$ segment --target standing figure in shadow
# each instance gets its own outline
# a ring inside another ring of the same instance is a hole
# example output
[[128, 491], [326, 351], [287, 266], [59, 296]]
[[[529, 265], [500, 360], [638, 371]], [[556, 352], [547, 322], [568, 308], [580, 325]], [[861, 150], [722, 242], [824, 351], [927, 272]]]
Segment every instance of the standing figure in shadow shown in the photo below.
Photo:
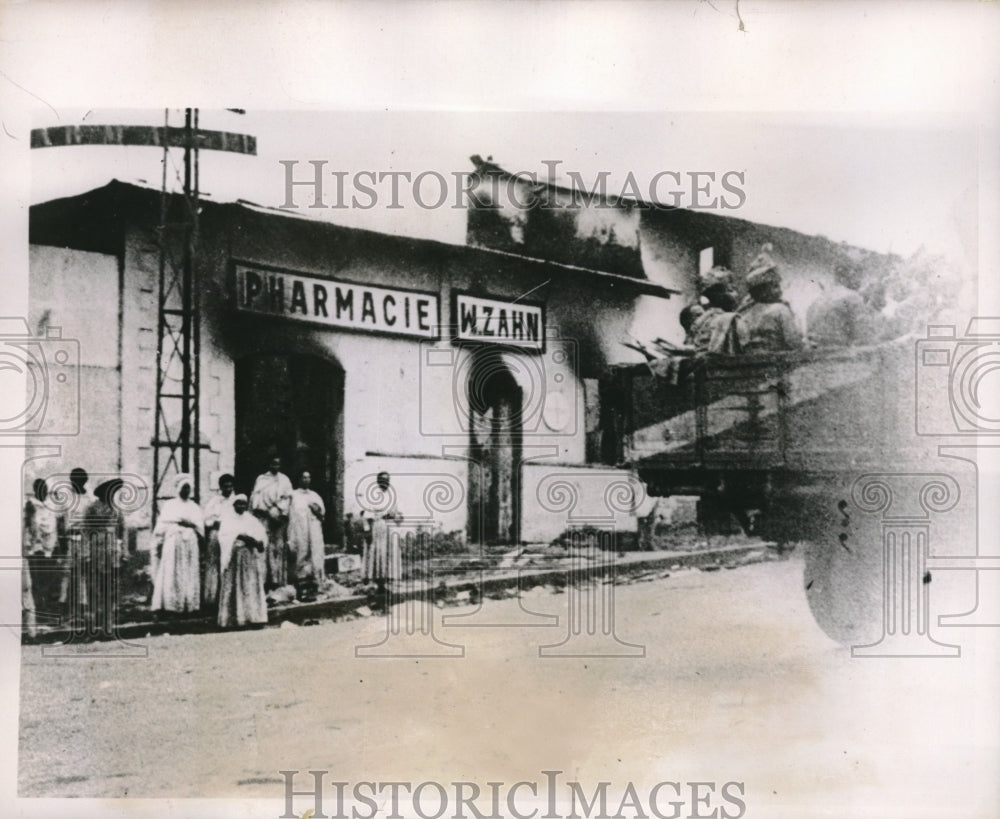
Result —
[[269, 591], [280, 588], [288, 584], [289, 575], [288, 566], [290, 558], [287, 542], [288, 519], [293, 489], [290, 479], [281, 472], [281, 458], [276, 456], [270, 460], [268, 471], [257, 477], [250, 498], [250, 509], [261, 521], [267, 531], [265, 591]]
[[376, 476], [376, 484], [386, 501], [382, 508], [373, 512], [363, 512], [368, 532], [368, 538], [363, 557], [362, 573], [363, 581], [367, 584], [375, 583], [376, 601], [382, 605], [386, 604], [387, 587], [389, 583], [398, 583], [402, 578], [402, 561], [398, 538], [392, 537], [392, 524], [402, 521], [403, 516], [396, 506], [389, 473], [383, 471]]

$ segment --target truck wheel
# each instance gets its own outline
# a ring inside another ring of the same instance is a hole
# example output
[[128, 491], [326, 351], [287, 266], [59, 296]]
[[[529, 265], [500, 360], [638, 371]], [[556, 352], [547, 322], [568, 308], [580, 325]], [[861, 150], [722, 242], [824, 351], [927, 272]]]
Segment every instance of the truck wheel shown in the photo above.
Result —
[[850, 496], [840, 484], [830, 483], [809, 499], [809, 513], [815, 534], [804, 542], [804, 588], [811, 611], [818, 625], [831, 638], [844, 645], [865, 645], [877, 640], [881, 634], [883, 605], [883, 557], [881, 525], [873, 516], [865, 515], [850, 504]]

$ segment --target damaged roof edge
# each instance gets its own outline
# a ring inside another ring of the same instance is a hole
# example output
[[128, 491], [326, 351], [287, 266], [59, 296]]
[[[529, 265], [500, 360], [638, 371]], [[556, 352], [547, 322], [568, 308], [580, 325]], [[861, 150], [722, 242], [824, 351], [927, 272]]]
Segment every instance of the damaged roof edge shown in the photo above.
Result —
[[[843, 241], [837, 241], [820, 234], [805, 233], [793, 228], [752, 221], [740, 217], [713, 212], [709, 210], [669, 205], [656, 201], [633, 197], [607, 195], [600, 198], [613, 206], [638, 209], [643, 216], [648, 215], [663, 218], [682, 214], [717, 222], [731, 227], [742, 226], [750, 226], [767, 231], [780, 232], [827, 244], [832, 248], [848, 248], [868, 254], [890, 258], [900, 258], [898, 254], [878, 251]], [[509, 179], [521, 178], [489, 159], [484, 160], [478, 153], [469, 157], [477, 172], [484, 175], [498, 175]], [[532, 182], [536, 189], [544, 188], [573, 195], [583, 193], [588, 196], [594, 196], [592, 192], [568, 186], [549, 179]]]
[[[475, 254], [522, 262], [532, 267], [584, 276], [594, 282], [632, 293], [668, 298], [681, 292], [648, 280], [551, 261], [481, 246], [449, 243], [438, 240], [378, 232], [373, 230], [342, 225], [243, 200], [221, 202], [205, 199], [201, 203], [213, 209], [224, 209], [256, 216], [288, 219], [310, 229], [344, 233], [407, 245], [417, 245], [436, 248], [448, 254]], [[146, 200], [146, 204], [155, 204], [160, 194], [159, 189], [114, 179], [104, 186], [77, 194], [31, 205], [30, 241], [37, 244], [60, 244], [90, 251], [101, 244], [99, 237], [90, 230], [80, 228], [61, 231], [52, 228], [47, 230], [38, 224], [39, 220], [56, 222], [72, 209], [91, 206], [105, 210], [99, 223], [104, 232], [116, 235], [122, 221], [129, 218], [120, 206], [123, 196]], [[114, 219], [106, 218], [109, 209]]]
[[556, 270], [581, 274], [598, 282], [621, 287], [640, 294], [669, 298], [673, 295], [679, 295], [681, 291], [666, 287], [649, 280], [539, 258], [479, 245], [454, 244], [432, 239], [414, 237], [398, 234], [387, 234], [363, 228], [344, 226], [318, 219], [306, 217], [280, 209], [260, 205], [243, 200], [226, 204], [228, 206], [256, 214], [297, 220], [302, 223], [340, 231], [397, 241], [403, 243], [418, 243], [425, 246], [441, 248], [444, 252], [481, 254]]

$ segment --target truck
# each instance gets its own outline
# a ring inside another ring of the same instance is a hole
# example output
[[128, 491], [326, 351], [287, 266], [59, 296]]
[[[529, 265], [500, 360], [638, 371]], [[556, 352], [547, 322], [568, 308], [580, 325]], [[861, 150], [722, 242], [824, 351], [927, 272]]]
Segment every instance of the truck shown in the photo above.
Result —
[[773, 542], [779, 551], [801, 547], [805, 552], [804, 588], [816, 620], [831, 637], [848, 644], [876, 637], [883, 615], [885, 590], [882, 517], [862, 514], [852, 493], [865, 476], [934, 470], [937, 440], [917, 434], [914, 337], [905, 337], [871, 346], [725, 356], [682, 351], [640, 364], [619, 365], [611, 374], [613, 400], [603, 431], [619, 442], [619, 462], [636, 473], [652, 496], [697, 495], [699, 523], [708, 534], [731, 526]]

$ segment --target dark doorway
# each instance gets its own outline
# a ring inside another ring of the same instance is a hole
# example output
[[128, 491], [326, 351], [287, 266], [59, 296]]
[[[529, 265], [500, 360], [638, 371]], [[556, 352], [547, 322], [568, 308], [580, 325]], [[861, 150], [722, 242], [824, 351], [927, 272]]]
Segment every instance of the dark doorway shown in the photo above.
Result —
[[469, 484], [469, 542], [492, 544], [518, 543], [520, 536], [520, 480], [522, 440], [522, 391], [498, 352], [478, 353], [471, 368], [468, 386], [471, 466]]
[[277, 454], [282, 460], [282, 470], [296, 486], [301, 471], [308, 470], [312, 477], [312, 488], [323, 498], [327, 511], [324, 523], [324, 534], [327, 541], [336, 540], [340, 535], [342, 517], [343, 435], [343, 371], [332, 362], [312, 355], [261, 354], [240, 359], [236, 364], [236, 452], [235, 463], [238, 491], [249, 492], [257, 475], [264, 471], [270, 457]]

